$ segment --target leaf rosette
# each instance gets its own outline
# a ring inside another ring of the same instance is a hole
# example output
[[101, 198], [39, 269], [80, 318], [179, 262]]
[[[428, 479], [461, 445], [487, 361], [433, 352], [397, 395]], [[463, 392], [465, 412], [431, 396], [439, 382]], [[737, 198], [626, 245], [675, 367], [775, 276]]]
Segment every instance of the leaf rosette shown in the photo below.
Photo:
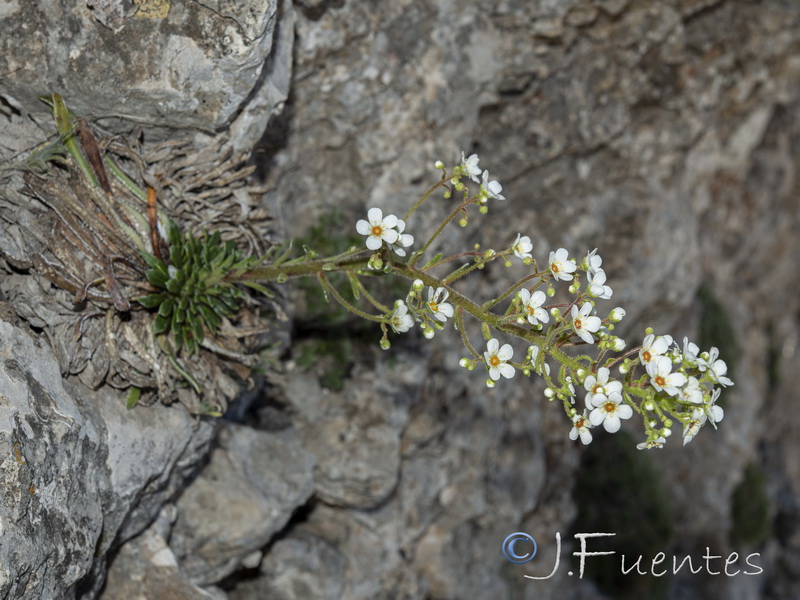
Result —
[[233, 241], [222, 242], [220, 232], [206, 233], [198, 236], [182, 231], [171, 221], [168, 234], [169, 256], [165, 261], [149, 253], [143, 253], [143, 258], [149, 268], [145, 273], [146, 279], [157, 291], [138, 299], [139, 303], [147, 309], [158, 309], [153, 324], [153, 333], [157, 335], [171, 335], [176, 351], [184, 348], [191, 354], [195, 354], [206, 335], [213, 335], [218, 332], [224, 318], [231, 319], [239, 310], [241, 301], [247, 294], [232, 280], [251, 268], [259, 261], [253, 257], [244, 257]]

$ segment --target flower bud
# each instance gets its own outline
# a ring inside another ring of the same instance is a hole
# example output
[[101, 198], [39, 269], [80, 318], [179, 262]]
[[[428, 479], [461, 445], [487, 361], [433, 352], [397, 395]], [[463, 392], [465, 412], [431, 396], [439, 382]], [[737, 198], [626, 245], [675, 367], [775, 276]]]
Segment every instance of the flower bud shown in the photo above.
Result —
[[444, 164], [441, 160], [437, 160], [434, 164], [434, 168], [437, 169], [442, 169], [444, 168]]
[[416, 292], [420, 292], [424, 289], [424, 284], [422, 280], [416, 279], [412, 284], [412, 289]]
[[468, 359], [464, 358], [461, 358], [459, 362], [459, 366], [463, 368], [468, 368], [469, 364], [469, 363]]
[[380, 345], [381, 349], [386, 350], [390, 349], [391, 344], [388, 338], [382, 338], [380, 341]]
[[496, 384], [496, 382], [490, 378], [486, 380], [486, 384], [487, 388], [494, 388]]
[[621, 321], [625, 317], [626, 313], [624, 309], [620, 307], [615, 307], [609, 314], [609, 319], [612, 323], [616, 323]]

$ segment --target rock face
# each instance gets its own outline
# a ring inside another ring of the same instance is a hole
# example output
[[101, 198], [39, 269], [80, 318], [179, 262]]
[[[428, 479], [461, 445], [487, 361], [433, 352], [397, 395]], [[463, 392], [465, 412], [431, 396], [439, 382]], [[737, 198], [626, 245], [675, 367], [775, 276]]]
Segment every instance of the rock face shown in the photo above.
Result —
[[[47, 344], [4, 320], [0, 322], [0, 353], [2, 357], [0, 441], [3, 479], [0, 518], [4, 543], [0, 548], [0, 596], [7, 598], [31, 598], [94, 597], [104, 581], [108, 551], [141, 532], [158, 513], [162, 505], [184, 487], [199, 457], [204, 455], [217, 427], [213, 421], [196, 422], [188, 413], [160, 406], [154, 410], [126, 411], [122, 397], [105, 395], [62, 382], [59, 366]], [[163, 427], [170, 435], [152, 436], [145, 433]]]
[[[275, 36], [279, 2], [274, 0], [191, 2], [171, 2], [167, 0], [141, 0], [133, 3], [120, 0], [90, 0], [69, 5], [39, 5], [13, 0], [0, 9], [0, 22], [3, 29], [0, 71], [4, 95], [19, 110], [31, 112], [41, 111], [38, 95], [56, 92], [66, 97], [76, 114], [106, 119], [112, 124], [120, 119], [140, 123], [148, 127], [193, 128], [213, 132], [227, 126], [238, 116], [243, 120], [242, 141], [256, 142], [272, 112], [285, 100], [289, 74], [287, 44]], [[284, 23], [291, 30], [291, 18]]]
[[[145, 125], [213, 129], [229, 124], [239, 109], [252, 120], [231, 125], [243, 148], [260, 136], [292, 72], [290, 99], [253, 154], [270, 191], [267, 198], [295, 237], [339, 211], [348, 228], [373, 205], [400, 214], [438, 177], [431, 164], [477, 152], [508, 200], [491, 204], [488, 215], [442, 236], [441, 251], [508, 246], [518, 232], [532, 237], [537, 259], [562, 246], [578, 256], [598, 247], [617, 304], [629, 312], [618, 332], [634, 348], [648, 326], [674, 336], [720, 340], [720, 331], [734, 332], [721, 347], [737, 385], [723, 393], [725, 417], [717, 432], [707, 428], [685, 448], [676, 432], [665, 449], [646, 454], [675, 518], [673, 536], [656, 549], [670, 557], [759, 553], [761, 576], [668, 575], [661, 598], [786, 598], [799, 596], [795, 575], [800, 554], [795, 386], [798, 355], [798, 160], [800, 153], [800, 5], [791, 0], [593, 0], [357, 2], [170, 4], [166, 18], [145, 19], [109, 0], [72, 8], [66, 19], [87, 29], [77, 41], [64, 42], [62, 26], [39, 27], [23, 53], [48, 65], [35, 79], [5, 38], [1, 114], [18, 137], [37, 96], [67, 82], [73, 69], [94, 73], [103, 53], [85, 51], [86, 43], [122, 47], [116, 36], [174, 34], [179, 24], [193, 23], [177, 42], [141, 45], [139, 64], [129, 72], [106, 66], [129, 93], [90, 79], [61, 89], [79, 111], [95, 115], [128, 114], [117, 102], [123, 96]], [[569, 529], [582, 507], [573, 490], [576, 479], [594, 477], [584, 449], [570, 442], [564, 412], [543, 400], [541, 383], [518, 376], [487, 392], [481, 375], [459, 369], [460, 340], [450, 329], [425, 342], [411, 333], [384, 353], [350, 326], [309, 372], [298, 348], [317, 339], [305, 322], [283, 373], [270, 375], [266, 395], [256, 398], [243, 424], [225, 426], [203, 472], [179, 495], [186, 474], [201, 458], [214, 428], [162, 407], [126, 413], [119, 403], [61, 381], [45, 343], [9, 324], [3, 325], [2, 411], [4, 494], [0, 506], [3, 530], [0, 590], [7, 597], [97, 597], [112, 547], [157, 523], [118, 552], [101, 598], [132, 598], [131, 580], [153, 583], [151, 596], [254, 598], [621, 598], [567, 572], [569, 553], [577, 549]], [[751, 464], [765, 474], [772, 534], [743, 538], [735, 497]], [[459, 290], [483, 301], [515, 280], [519, 272], [494, 267], [463, 281]], [[501, 541], [514, 531], [529, 531], [540, 544], [535, 562], [512, 566], [499, 553]], [[410, 219], [407, 229], [422, 241], [451, 207], [438, 197], [426, 205], [431, 217]], [[0, 4], [2, 26], [45, 17], [23, 2]], [[347, 367], [337, 390], [320, 384], [325, 363], [340, 359]], [[271, 90], [260, 114], [240, 108], [256, 90]], [[546, 576], [555, 564], [557, 531], [563, 540], [561, 568], [549, 579], [533, 581], [522, 575]], [[26, 147], [4, 137], [5, 155]], [[34, 553], [49, 565], [45, 573], [34, 569]], [[278, 42], [264, 68], [270, 37]], [[639, 441], [640, 425], [624, 426]]]

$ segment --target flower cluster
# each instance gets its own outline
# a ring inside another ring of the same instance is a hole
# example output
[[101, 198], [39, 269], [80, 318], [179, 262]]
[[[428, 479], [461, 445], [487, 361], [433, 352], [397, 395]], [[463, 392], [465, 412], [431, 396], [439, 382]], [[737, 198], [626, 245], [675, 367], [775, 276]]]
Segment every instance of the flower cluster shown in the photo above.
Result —
[[[539, 266], [533, 254], [532, 238], [519, 232], [511, 245], [503, 250], [478, 250], [444, 258], [440, 255], [430, 260], [423, 269], [416, 269], [416, 261], [446, 225], [447, 219], [420, 251], [412, 255], [402, 273], [407, 277], [417, 277], [405, 299], [399, 299], [380, 319], [384, 332], [382, 347], [389, 348], [387, 330], [405, 334], [418, 324], [428, 340], [452, 320], [471, 356], [462, 358], [459, 365], [470, 370], [479, 367], [487, 369], [486, 385], [494, 388], [501, 379], [512, 379], [518, 371], [527, 376], [537, 374], [546, 380], [545, 398], [561, 401], [572, 424], [569, 437], [588, 445], [592, 440], [593, 430], [600, 427], [612, 434], [637, 412], [644, 420], [646, 440], [637, 446], [641, 449], [662, 447], [676, 422], [682, 425], [684, 444], [691, 440], [707, 421], [714, 426], [723, 418], [723, 409], [716, 405], [722, 387], [733, 385], [717, 347], [704, 352], [686, 338], [680, 348], [669, 335], [656, 336], [649, 328], [640, 346], [621, 355], [627, 343], [614, 334], [614, 327], [627, 315], [624, 309], [617, 306], [604, 315], [598, 312], [597, 302], [614, 296], [596, 248], [581, 258], [572, 256], [565, 247], [552, 250], [545, 265]], [[489, 199], [503, 200], [502, 186], [479, 167], [479, 156], [462, 154], [462, 160], [449, 174], [440, 161], [435, 166], [444, 173], [439, 185], [445, 188], [444, 197], [449, 199], [455, 191], [463, 194], [464, 200], [448, 219], [458, 216], [462, 227], [467, 224], [467, 208], [473, 204], [485, 215]], [[452, 282], [498, 258], [509, 268], [516, 257], [528, 271], [501, 296], [480, 306], [455, 293]], [[403, 258], [406, 248], [413, 243], [413, 237], [405, 233], [405, 222], [372, 207], [366, 220], [357, 221], [356, 230], [366, 237], [366, 247], [377, 254], [387, 247]], [[462, 321], [462, 309], [481, 320], [486, 349], [473, 347]], [[494, 335], [491, 329], [527, 340], [529, 349], [521, 361], [514, 362], [514, 348]], [[462, 264], [445, 277], [437, 278], [430, 274], [432, 268], [469, 256], [473, 262]], [[573, 346], [596, 351], [596, 359], [584, 354], [576, 357], [566, 351]], [[558, 284], [568, 287], [568, 301], [553, 302]], [[503, 314], [491, 310], [503, 300], [509, 302]], [[582, 408], [576, 408], [578, 389], [584, 394]], [[558, 362], [558, 369], [551, 369], [550, 361]], [[409, 213], [413, 213], [429, 193]], [[469, 193], [473, 183], [477, 191]]]

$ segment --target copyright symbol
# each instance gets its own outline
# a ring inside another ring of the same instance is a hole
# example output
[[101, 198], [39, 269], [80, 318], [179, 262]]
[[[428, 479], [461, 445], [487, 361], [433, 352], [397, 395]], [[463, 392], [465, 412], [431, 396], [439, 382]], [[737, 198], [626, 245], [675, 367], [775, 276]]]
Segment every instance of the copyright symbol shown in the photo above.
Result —
[[[506, 559], [513, 563], [520, 564], [528, 562], [534, 558], [537, 552], [537, 543], [531, 535], [523, 532], [515, 532], [506, 537], [502, 544], [502, 552]], [[517, 543], [523, 541], [532, 546], [532, 551], [524, 552], [521, 555], [516, 547]]]

